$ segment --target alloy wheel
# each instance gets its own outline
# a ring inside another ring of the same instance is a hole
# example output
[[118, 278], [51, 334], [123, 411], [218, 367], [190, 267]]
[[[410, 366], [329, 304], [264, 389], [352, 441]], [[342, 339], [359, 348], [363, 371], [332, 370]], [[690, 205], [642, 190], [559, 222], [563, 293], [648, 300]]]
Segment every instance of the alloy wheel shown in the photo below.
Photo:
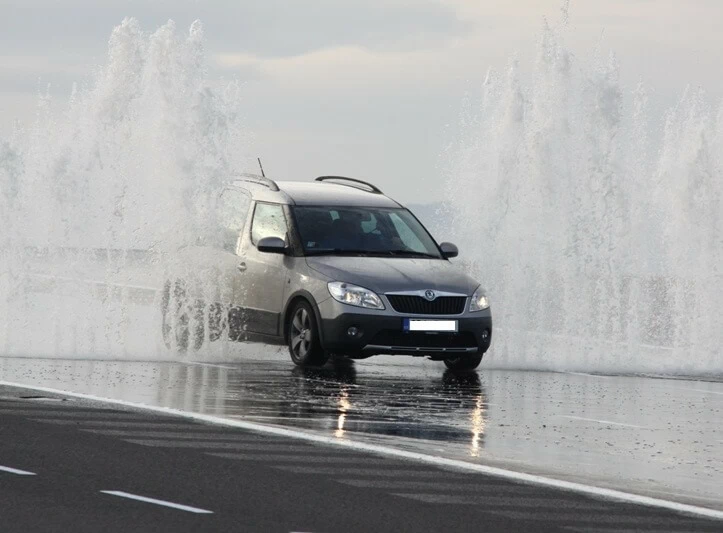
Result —
[[311, 326], [311, 322], [309, 314], [305, 308], [301, 307], [296, 311], [291, 324], [291, 347], [295, 356], [299, 359], [304, 359], [307, 355], [310, 349], [313, 339], [313, 334]]

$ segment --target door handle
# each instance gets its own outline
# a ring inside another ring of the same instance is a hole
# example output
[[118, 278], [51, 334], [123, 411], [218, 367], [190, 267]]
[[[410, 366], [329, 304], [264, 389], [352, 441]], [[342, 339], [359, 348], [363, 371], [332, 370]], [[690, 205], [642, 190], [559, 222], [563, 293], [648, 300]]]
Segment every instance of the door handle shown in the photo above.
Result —
[[247, 270], [247, 266], [245, 262], [241, 262], [243, 263], [238, 264], [237, 268], [240, 272], [244, 272]]

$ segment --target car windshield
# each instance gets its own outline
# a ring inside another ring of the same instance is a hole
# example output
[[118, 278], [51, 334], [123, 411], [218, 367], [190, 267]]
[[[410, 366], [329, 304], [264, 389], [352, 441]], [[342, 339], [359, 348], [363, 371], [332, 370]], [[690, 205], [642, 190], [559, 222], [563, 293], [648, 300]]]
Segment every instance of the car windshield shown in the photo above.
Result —
[[301, 207], [297, 206], [293, 208], [304, 250], [306, 255], [361, 255], [416, 257], [442, 259], [439, 250], [435, 242], [425, 229], [408, 210], [401, 208], [344, 207]]

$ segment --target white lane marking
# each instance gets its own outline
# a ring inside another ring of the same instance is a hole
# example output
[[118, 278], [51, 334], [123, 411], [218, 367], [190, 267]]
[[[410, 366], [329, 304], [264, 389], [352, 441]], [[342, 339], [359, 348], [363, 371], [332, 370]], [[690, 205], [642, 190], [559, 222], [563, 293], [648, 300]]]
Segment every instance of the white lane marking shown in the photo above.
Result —
[[326, 464], [340, 463], [344, 465], [351, 465], [358, 464], [363, 465], [371, 463], [377, 467], [380, 461], [379, 457], [356, 456], [350, 455], [343, 456], [337, 455], [320, 454], [314, 455], [304, 455], [296, 454], [292, 455], [284, 454], [232, 453], [220, 453], [205, 452], [209, 455], [232, 460], [263, 462], [269, 462], [273, 464], [286, 463], [294, 463], [299, 466], [317, 463]]
[[[307, 417], [300, 417], [290, 416], [286, 417], [270, 415], [250, 415], [242, 417], [245, 419], [265, 420], [263, 419], [277, 420], [312, 421], [318, 420], [319, 419], [311, 416]], [[401, 423], [397, 420], [389, 421], [374, 420], [374, 425], [383, 425], [385, 424], [397, 426]], [[422, 423], [415, 422], [405, 424], [409, 426], [420, 425]], [[483, 404], [486, 406], [491, 404]]]
[[603, 502], [587, 501], [580, 502], [561, 498], [540, 498], [500, 496], [480, 495], [481, 496], [442, 494], [418, 493], [392, 493], [396, 496], [421, 501], [427, 503], [473, 505], [481, 505], [488, 510], [492, 508], [524, 508], [545, 509], [576, 508], [582, 512], [589, 511], [612, 512], [611, 506]]
[[84, 283], [92, 285], [97, 285], [122, 288], [142, 290], [150, 292], [160, 292], [159, 288], [140, 285], [134, 285], [89, 279], [68, 277], [69, 276], [62, 276], [34, 273], [30, 273], [30, 277], [35, 277], [54, 280], [67, 281], [80, 283]]
[[265, 425], [246, 421], [226, 419], [216, 416], [190, 412], [164, 407], [147, 405], [139, 403], [46, 387], [41, 387], [14, 382], [0, 381], [0, 385], [65, 395], [101, 402], [129, 407], [192, 419], [225, 426], [240, 428], [267, 434], [279, 435], [307, 441], [327, 444], [345, 448], [454, 468], [529, 483], [582, 493], [606, 499], [672, 510], [677, 512], [723, 520], [723, 511], [616, 490], [563, 480], [454, 459], [443, 458], [381, 445], [344, 440], [329, 436], [311, 434], [296, 430]]
[[[204, 431], [196, 432], [196, 428], [190, 427], [186, 432], [168, 431], [147, 431], [135, 429], [120, 430], [110, 429], [86, 428], [80, 428], [79, 431], [107, 436], [124, 437], [138, 439], [194, 440], [201, 441], [211, 440], [256, 443], [264, 443], [264, 439], [257, 436], [245, 434], [238, 434], [227, 432], [222, 432], [216, 427], [214, 432]], [[279, 444], [285, 444], [281, 440]]]
[[579, 372], [565, 371], [564, 374], [576, 375], [580, 376], [597, 378], [602, 379], [612, 379], [612, 377], [610, 376], [606, 376], [588, 373]]
[[85, 418], [92, 419], [96, 419], [100, 416], [105, 418], [133, 419], [137, 419], [142, 420], [146, 418], [138, 413], [122, 412], [99, 412], [95, 413], [91, 411], [58, 410], [30, 409], [3, 409], [2, 414], [31, 417], [50, 418], [55, 417], [80, 419]]
[[705, 393], [719, 395], [723, 395], [723, 391], [714, 391], [703, 389], [685, 389], [677, 387], [675, 387], [675, 389], [680, 390], [689, 390], [695, 392]]
[[13, 468], [2, 466], [0, 466], [0, 471], [6, 472], [18, 475], [25, 476], [35, 476], [36, 474], [31, 472]]
[[577, 420], [592, 422], [609, 425], [619, 426], [642, 429], [651, 429], [643, 426], [634, 425], [604, 420], [594, 419], [574, 416], [568, 415], [558, 415], [559, 417]]
[[[535, 493], [533, 487], [516, 485], [512, 483], [498, 483], [494, 481], [490, 483], [485, 480], [471, 479], [468, 475], [466, 479], [462, 479], [442, 482], [430, 480], [405, 480], [401, 481], [390, 479], [334, 479], [338, 483], [366, 489], [376, 489], [410, 491], [410, 490], [429, 491], [463, 492], [467, 495], [476, 494], [479, 500], [490, 493], [499, 494], [506, 494], [511, 498], [523, 497], [544, 500], [550, 497], [541, 493]], [[565, 501], [565, 495], [561, 495], [556, 498], [561, 501]]]
[[213, 514], [213, 511], [198, 508], [166, 501], [142, 496], [120, 491], [114, 491], [102, 490], [101, 493], [112, 495], [125, 498], [163, 506], [177, 509], [193, 513], [202, 514]]
[[315, 448], [307, 444], [266, 443], [262, 440], [256, 439], [256, 442], [208, 441], [198, 440], [194, 441], [178, 440], [180, 441], [172, 440], [130, 439], [123, 439], [127, 442], [140, 445], [153, 447], [176, 448], [184, 448], [214, 450], [228, 450], [268, 452], [276, 451], [294, 453], [323, 454], [328, 453], [328, 451]]
[[205, 366], [226, 369], [235, 370], [239, 369], [237, 367], [225, 365], [200, 362], [191, 361], [193, 362], [185, 362], [184, 364], [188, 365], [192, 365]]
[[141, 431], [162, 430], [187, 430], [196, 432], [211, 431], [218, 431], [218, 426], [204, 426], [194, 422], [169, 423], [165, 422], [157, 422], [105, 420], [72, 420], [60, 419], [32, 418], [35, 422], [74, 426], [85, 429], [96, 428], [94, 429], [104, 428], [110, 431], [119, 428], [133, 429]]
[[[512, 484], [487, 484], [483, 481], [473, 480], [468, 479], [450, 482], [441, 482], [434, 480], [397, 481], [385, 479], [381, 480], [373, 479], [336, 479], [338, 483], [360, 488], [374, 488], [387, 490], [422, 491], [426, 490], [438, 492], [442, 491], [470, 493], [475, 491], [484, 493], [491, 492], [498, 494], [507, 494], [515, 498], [522, 495], [534, 499], [537, 495], [531, 492], [529, 488], [521, 488]], [[540, 499], [546, 499], [549, 497], [540, 495]]]
[[[633, 527], [622, 529], [598, 528], [582, 527], [583, 528], [571, 527], [562, 527], [566, 530], [582, 533], [637, 533], [642, 530], [636, 527]], [[671, 529], [657, 529], [653, 530], [649, 529], [644, 529], [645, 533], [694, 533], [695, 530], [689, 528], [687, 529]]]
[[677, 391], [681, 393], [690, 392], [694, 392], [706, 394], [723, 395], [723, 391], [714, 391], [706, 389], [687, 388], [683, 387], [673, 386], [662, 386], [658, 388], [668, 390], [672, 390]]
[[515, 519], [535, 521], [536, 523], [547, 522], [574, 524], [579, 523], [593, 523], [597, 527], [609, 524], [617, 527], [621, 525], [633, 531], [647, 531], [649, 526], [663, 525], [668, 528], [678, 525], [687, 525], [685, 517], [652, 516], [648, 513], [630, 514], [631, 510], [610, 510], [601, 513], [591, 512], [581, 512], [581, 510], [556, 508], [558, 509], [534, 509], [517, 511], [513, 510], [490, 510], [491, 513]]
[[[297, 474], [313, 475], [352, 476], [361, 478], [366, 477], [380, 477], [393, 478], [401, 480], [406, 479], [431, 478], [437, 480], [441, 478], [446, 480], [463, 479], [469, 474], [457, 472], [436, 470], [418, 470], [416, 465], [408, 469], [395, 468], [381, 469], [366, 467], [360, 467], [352, 468], [342, 465], [337, 467], [289, 466], [277, 466], [272, 468]], [[495, 482], [489, 485], [497, 486]], [[487, 486], [487, 480], [484, 485]]]

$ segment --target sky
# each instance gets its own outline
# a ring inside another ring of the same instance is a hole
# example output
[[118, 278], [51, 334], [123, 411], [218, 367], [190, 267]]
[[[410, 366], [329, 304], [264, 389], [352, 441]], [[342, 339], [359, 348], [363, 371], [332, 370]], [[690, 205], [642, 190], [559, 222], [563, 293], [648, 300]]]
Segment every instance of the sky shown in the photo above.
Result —
[[[439, 197], [440, 155], [455, 130], [464, 94], [478, 92], [488, 68], [502, 68], [513, 55], [523, 67], [531, 65], [544, 19], [560, 21], [563, 0], [179, 0], [29, 0], [0, 2], [0, 138], [10, 133], [14, 121], [31, 122], [39, 91], [51, 84], [51, 94], [61, 101], [69, 95], [73, 82], [86, 80], [104, 60], [110, 31], [126, 17], [134, 16], [149, 33], [171, 18], [184, 33], [195, 19], [202, 20], [211, 78], [241, 81], [246, 101], [246, 120], [255, 140], [254, 149], [263, 160], [267, 173], [281, 179], [307, 179], [324, 174], [348, 175], [372, 181], [398, 200], [414, 203], [429, 202]], [[642, 79], [660, 109], [673, 104], [687, 85], [704, 87], [714, 102], [723, 97], [723, 0], [572, 0], [567, 41], [577, 56], [590, 56], [597, 45], [617, 52], [623, 85], [630, 90]]]

